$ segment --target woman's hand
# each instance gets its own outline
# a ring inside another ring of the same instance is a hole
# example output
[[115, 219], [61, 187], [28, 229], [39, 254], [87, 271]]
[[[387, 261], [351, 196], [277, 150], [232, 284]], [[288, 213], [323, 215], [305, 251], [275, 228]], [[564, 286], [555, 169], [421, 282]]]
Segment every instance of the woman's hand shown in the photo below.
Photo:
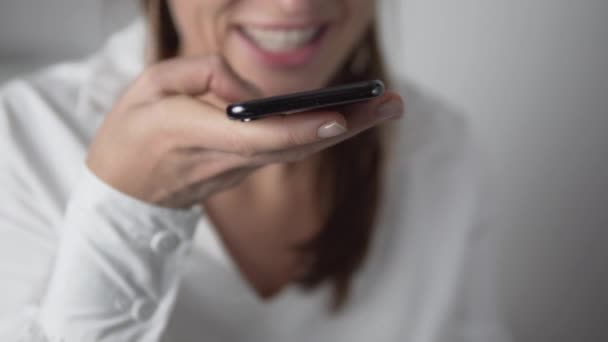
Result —
[[174, 59], [151, 66], [132, 84], [105, 119], [97, 133], [88, 154], [87, 164], [93, 173], [117, 190], [147, 202], [171, 208], [186, 208], [198, 203], [214, 193], [236, 184], [254, 170], [266, 164], [297, 161], [348, 138], [389, 118], [402, 115], [403, 105], [399, 95], [388, 92], [383, 96], [367, 102], [343, 107], [342, 113], [328, 110], [320, 110], [244, 123], [228, 119], [224, 109], [227, 103], [259, 97], [259, 93], [236, 76], [218, 56]]

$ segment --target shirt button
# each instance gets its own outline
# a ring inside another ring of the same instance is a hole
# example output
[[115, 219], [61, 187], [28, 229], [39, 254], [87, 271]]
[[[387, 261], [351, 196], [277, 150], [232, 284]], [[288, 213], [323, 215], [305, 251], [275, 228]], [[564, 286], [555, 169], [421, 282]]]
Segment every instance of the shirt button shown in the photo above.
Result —
[[113, 306], [116, 310], [123, 311], [127, 309], [129, 305], [128, 301], [124, 298], [120, 297], [116, 297], [113, 301]]
[[175, 234], [171, 232], [160, 232], [155, 234], [152, 238], [151, 243], [151, 247], [155, 252], [166, 254], [170, 253], [176, 249], [180, 242], [180, 238]]
[[131, 317], [136, 320], [140, 322], [146, 321], [152, 317], [156, 308], [156, 306], [152, 301], [144, 299], [138, 299], [133, 305], [131, 309]]

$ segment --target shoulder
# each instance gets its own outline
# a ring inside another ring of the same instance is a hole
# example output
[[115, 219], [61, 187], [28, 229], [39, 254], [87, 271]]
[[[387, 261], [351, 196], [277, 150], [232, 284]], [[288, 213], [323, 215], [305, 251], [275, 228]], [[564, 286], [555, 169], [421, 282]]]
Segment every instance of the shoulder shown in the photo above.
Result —
[[143, 50], [145, 34], [141, 20], [137, 20], [129, 26], [112, 35], [103, 47], [84, 59], [56, 64], [17, 79], [12, 80], [0, 87], [0, 110], [1, 116], [0, 129], [6, 128], [8, 118], [14, 124], [18, 123], [39, 125], [47, 120], [60, 120], [82, 126], [90, 125], [91, 116], [103, 116], [127, 83], [136, 76], [143, 64]]
[[23, 143], [33, 134], [39, 139], [45, 136], [36, 133], [43, 133], [48, 127], [49, 122], [62, 121], [66, 117], [72, 116], [77, 106], [79, 90], [81, 87], [86, 70], [85, 63], [67, 63], [49, 67], [23, 77], [11, 80], [0, 87], [0, 138], [2, 145], [16, 147], [15, 144]]
[[60, 137], [69, 125], [64, 118], [73, 114], [77, 97], [76, 93], [82, 78], [83, 66], [72, 63], [50, 67], [22, 78], [12, 80], [0, 87], [0, 189], [0, 270], [0, 278], [10, 280], [0, 285], [0, 300], [7, 309], [0, 316], [0, 325], [6, 325], [9, 310], [16, 318], [22, 308], [32, 309], [40, 297], [48, 280], [47, 276], [54, 254], [67, 191], [66, 178], [59, 176], [58, 170], [69, 169], [74, 155], [74, 144], [67, 143], [65, 137]]
[[0, 87], [0, 140], [3, 145], [19, 149], [27, 145], [31, 147], [39, 142], [44, 144], [46, 139], [51, 139], [66, 129], [77, 129], [76, 115], [83, 87], [86, 82], [90, 61], [86, 61], [65, 63], [54, 65], [16, 79], [11, 80]]
[[25, 120], [32, 119], [35, 115], [55, 113], [62, 113], [66, 114], [74, 111], [80, 90], [86, 78], [89, 61], [78, 61], [53, 65], [27, 75], [9, 81], [0, 87], [0, 109], [3, 119], [10, 115], [15, 120]]
[[0, 187], [6, 190], [6, 194], [0, 194], [0, 199], [12, 204], [13, 209], [20, 203], [24, 203], [24, 216], [44, 218], [46, 225], [60, 217], [64, 202], [70, 191], [70, 179], [78, 169], [76, 164], [82, 161], [93, 125], [90, 114], [83, 114], [82, 103], [91, 78], [93, 67], [98, 53], [82, 60], [59, 63], [9, 81], [0, 87], [0, 151], [2, 155], [0, 159]]
[[140, 67], [141, 56], [135, 43], [143, 40], [144, 34], [141, 24], [136, 23], [112, 36], [104, 46], [92, 55], [79, 61], [72, 61], [54, 65], [20, 78], [12, 80], [0, 87], [0, 179], [0, 188], [10, 188], [14, 196], [0, 194], [0, 200], [15, 202], [15, 196], [21, 196], [23, 203], [35, 203], [40, 208], [48, 208], [56, 220], [60, 215], [81, 165], [86, 157], [86, 151], [96, 129], [120, 93]]
[[[0, 185], [4, 190], [4, 194], [0, 196], [3, 202], [7, 202], [15, 213], [23, 211], [22, 217], [45, 219], [38, 225], [48, 225], [53, 219], [59, 219], [61, 204], [57, 199], [64, 198], [69, 190], [64, 179], [58, 172], [63, 169], [69, 170], [76, 159], [82, 152], [82, 124], [76, 115], [80, 93], [87, 69], [86, 62], [74, 62], [55, 65], [17, 79], [13, 79], [0, 88], [0, 170]], [[23, 207], [17, 208], [17, 203], [25, 203]]]
[[87, 145], [96, 128], [121, 92], [131, 79], [135, 77], [142, 64], [142, 55], [144, 35], [143, 24], [138, 20], [132, 25], [110, 37], [105, 45], [90, 56], [81, 60], [56, 64], [20, 78], [12, 80], [0, 87], [0, 134], [0, 145], [12, 146], [15, 150], [26, 149], [33, 154], [37, 148], [62, 150], [69, 145]]

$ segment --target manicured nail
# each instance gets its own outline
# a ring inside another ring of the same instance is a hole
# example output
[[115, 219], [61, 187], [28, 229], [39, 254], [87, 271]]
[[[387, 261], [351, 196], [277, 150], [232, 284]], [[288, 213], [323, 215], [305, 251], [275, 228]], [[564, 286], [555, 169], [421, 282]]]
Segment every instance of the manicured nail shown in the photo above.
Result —
[[377, 110], [377, 117], [380, 119], [385, 119], [394, 118], [403, 115], [404, 107], [402, 102], [398, 100], [390, 100], [380, 106]]
[[342, 126], [342, 125], [335, 121], [332, 121], [332, 122], [325, 124], [318, 129], [317, 134], [319, 138], [329, 138], [337, 136], [346, 132], [347, 131], [346, 127]]

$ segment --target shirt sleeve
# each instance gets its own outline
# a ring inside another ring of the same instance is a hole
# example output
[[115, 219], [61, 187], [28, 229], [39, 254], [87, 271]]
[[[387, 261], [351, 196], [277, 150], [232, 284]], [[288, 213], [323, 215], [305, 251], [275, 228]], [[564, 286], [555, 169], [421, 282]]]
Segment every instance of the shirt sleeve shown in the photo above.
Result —
[[159, 341], [167, 323], [178, 289], [180, 267], [191, 247], [193, 234], [201, 215], [200, 205], [188, 210], [163, 208], [138, 200], [120, 192], [103, 182], [84, 165], [86, 148], [65, 118], [53, 111], [57, 107], [51, 107], [29, 82], [15, 81], [0, 87], [0, 199], [0, 341], [98, 342], [107, 341]]
[[188, 251], [200, 211], [199, 206], [189, 210], [168, 209], [151, 205], [125, 195], [115, 190], [101, 181], [88, 168], [83, 167], [82, 178], [68, 203], [58, 250], [49, 285], [38, 315], [39, 330], [51, 341], [158, 341], [164, 329], [177, 292], [179, 264]]

